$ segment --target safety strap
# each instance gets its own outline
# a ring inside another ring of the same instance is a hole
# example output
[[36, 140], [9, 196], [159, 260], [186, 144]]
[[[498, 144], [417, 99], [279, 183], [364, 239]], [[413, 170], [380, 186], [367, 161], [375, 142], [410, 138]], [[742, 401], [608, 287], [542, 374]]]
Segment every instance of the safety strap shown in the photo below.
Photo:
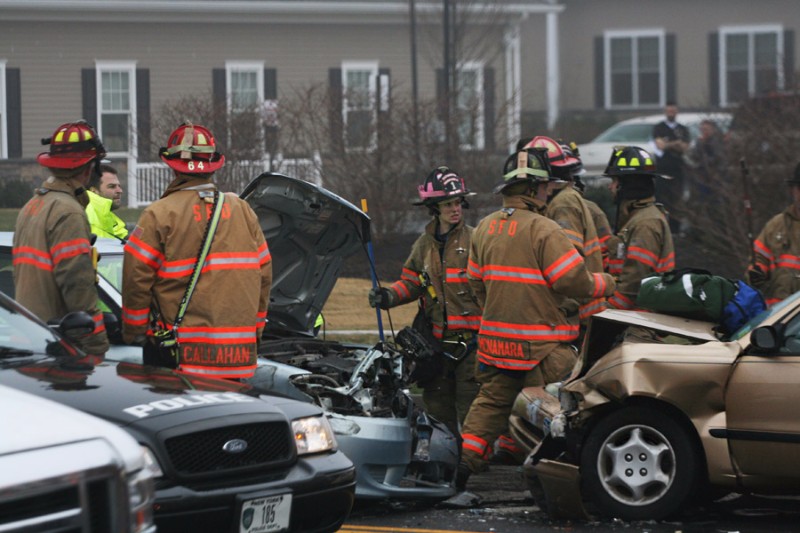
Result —
[[224, 194], [215, 190], [214, 211], [213, 215], [206, 228], [206, 233], [203, 240], [202, 246], [199, 252], [196, 264], [192, 273], [189, 283], [179, 306], [173, 329], [177, 335], [177, 330], [183, 318], [197, 283], [201, 271], [211, 247], [212, 241], [218, 225], [224, 201]]

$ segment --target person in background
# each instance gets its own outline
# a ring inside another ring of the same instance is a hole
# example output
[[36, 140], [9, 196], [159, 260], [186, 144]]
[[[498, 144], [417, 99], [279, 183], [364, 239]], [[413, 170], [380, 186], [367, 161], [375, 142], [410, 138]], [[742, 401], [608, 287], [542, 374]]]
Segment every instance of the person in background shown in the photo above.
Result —
[[103, 162], [100, 166], [100, 176], [93, 176], [89, 183], [88, 195], [89, 203], [86, 208], [86, 213], [93, 233], [99, 237], [116, 238], [124, 242], [128, 234], [125, 222], [114, 213], [122, 204], [121, 200], [123, 189], [120, 183], [117, 170], [109, 164]]
[[50, 138], [41, 141], [49, 147], [49, 151], [38, 154], [37, 161], [52, 173], [21, 210], [16, 221], [12, 250], [16, 299], [43, 321], [60, 320], [69, 312], [84, 311], [94, 319], [94, 330], [89, 334], [74, 341], [91, 356], [101, 357], [108, 349], [109, 345], [102, 314], [98, 306], [96, 255], [92, 247], [90, 227], [84, 209], [89, 202], [85, 189], [93, 174], [98, 175], [100, 162], [107, 152], [93, 127], [83, 120], [60, 125]]
[[751, 285], [761, 291], [768, 305], [777, 303], [800, 289], [800, 162], [795, 168], [793, 176], [785, 180], [789, 186], [792, 203], [781, 213], [776, 215], [769, 220], [753, 243], [753, 260], [747, 272], [747, 278]]
[[474, 376], [476, 338], [480, 320], [480, 310], [467, 284], [467, 262], [473, 228], [465, 223], [462, 210], [468, 206], [466, 198], [475, 195], [469, 191], [463, 178], [445, 165], [432, 170], [418, 189], [419, 200], [413, 205], [424, 206], [432, 217], [421, 236], [415, 242], [403, 267], [401, 278], [390, 286], [370, 290], [369, 301], [371, 306], [386, 309], [416, 301], [420, 307], [415, 326], [438, 346], [434, 359], [412, 375], [423, 390], [423, 401], [430, 414], [447, 425], [454, 435], [460, 435], [460, 427], [479, 388]]
[[676, 209], [683, 202], [686, 185], [684, 178], [684, 154], [688, 151], [690, 140], [690, 133], [688, 129], [677, 121], [678, 107], [674, 102], [668, 102], [665, 108], [665, 119], [654, 126], [651, 134], [654, 150], [656, 170], [659, 174], [669, 176], [672, 180], [660, 181], [656, 184], [656, 195], [663, 204], [668, 213], [672, 213], [671, 220], [671, 231], [682, 231], [686, 229], [682, 225], [683, 217], [679, 216]]
[[698, 193], [700, 202], [715, 201], [719, 197], [713, 193], [716, 186], [727, 182], [724, 177], [727, 171], [727, 161], [724, 137], [716, 123], [710, 119], [703, 119], [699, 125], [700, 135], [692, 141], [685, 158], [690, 169], [689, 175], [693, 177], [693, 189]]
[[174, 178], [160, 198], [143, 211], [126, 244], [123, 265], [123, 338], [126, 343], [157, 346], [156, 332], [171, 330], [195, 267], [216, 203], [223, 201], [221, 215], [204, 267], [200, 272], [193, 295], [175, 337], [179, 345], [178, 371], [189, 374], [238, 380], [253, 376], [257, 362], [257, 343], [265, 326], [272, 276], [271, 256], [257, 217], [248, 203], [234, 194], [220, 192], [212, 180], [213, 174], [225, 164], [225, 157], [217, 151], [213, 134], [203, 126], [186, 123], [174, 130], [168, 138], [167, 146], [160, 149], [161, 159], [173, 170]]
[[617, 205], [616, 235], [609, 240], [609, 272], [617, 280], [617, 290], [607, 301], [609, 307], [620, 309], [633, 309], [642, 279], [652, 275], [667, 272], [675, 268], [675, 256], [672, 237], [667, 218], [661, 205], [656, 203], [655, 190], [655, 179], [665, 177], [656, 173], [656, 166], [651, 155], [645, 150], [635, 146], [614, 148], [604, 175], [613, 178], [609, 186]]
[[614, 279], [607, 273], [590, 273], [583, 259], [557, 223], [540, 214], [545, 207], [541, 192], [552, 177], [545, 149], [529, 148], [511, 154], [504, 165], [503, 180], [492, 191], [503, 196], [503, 207], [484, 218], [474, 230], [468, 266], [469, 283], [483, 310], [478, 338], [476, 379], [481, 383], [480, 391], [471, 406], [462, 430], [462, 453], [455, 484], [459, 493], [448, 501], [447, 505], [461, 507], [473, 505], [477, 499], [465, 491], [469, 477], [485, 468], [491, 445], [505, 429], [516, 395], [526, 386], [539, 386], [562, 380], [571, 370], [576, 360], [576, 350], [570, 343], [578, 336], [579, 326], [569, 321], [559, 307], [561, 298], [598, 298], [612, 293], [615, 287]]

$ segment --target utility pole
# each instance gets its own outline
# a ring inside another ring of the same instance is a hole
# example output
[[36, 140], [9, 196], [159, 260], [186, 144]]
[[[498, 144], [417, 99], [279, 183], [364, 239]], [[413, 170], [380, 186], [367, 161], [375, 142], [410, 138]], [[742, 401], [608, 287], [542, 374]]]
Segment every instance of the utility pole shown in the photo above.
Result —
[[417, 36], [416, 17], [415, 0], [409, 0], [410, 33], [411, 47], [411, 70], [412, 92], [413, 128], [413, 140], [415, 164], [415, 175], [419, 174], [421, 165], [420, 142], [420, 132], [418, 102], [418, 75], [417, 52]]
[[455, 136], [452, 122], [454, 117], [453, 98], [457, 90], [455, 79], [455, 30], [454, 24], [455, 16], [455, 5], [452, 0], [444, 0], [443, 8], [444, 72], [444, 108], [445, 146], [445, 161], [451, 161], [453, 157]]

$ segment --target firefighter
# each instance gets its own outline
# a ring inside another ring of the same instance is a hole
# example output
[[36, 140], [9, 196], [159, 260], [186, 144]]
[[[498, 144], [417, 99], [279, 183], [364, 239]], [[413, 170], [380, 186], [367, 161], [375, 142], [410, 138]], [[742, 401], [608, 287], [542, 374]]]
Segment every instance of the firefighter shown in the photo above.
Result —
[[670, 178], [656, 173], [655, 161], [648, 152], [636, 146], [626, 146], [614, 148], [604, 175], [612, 178], [609, 188], [613, 194], [617, 207], [617, 216], [615, 226], [615, 236], [609, 240], [609, 271], [617, 281], [617, 290], [608, 300], [609, 307], [620, 309], [634, 309], [641, 280], [651, 275], [667, 272], [675, 268], [675, 256], [672, 236], [664, 207], [656, 203], [655, 192], [655, 178]]
[[256, 367], [258, 341], [265, 325], [272, 274], [271, 256], [257, 217], [248, 204], [233, 194], [219, 192], [212, 180], [213, 173], [224, 165], [225, 157], [217, 151], [213, 134], [203, 126], [185, 123], [172, 132], [165, 147], [160, 149], [160, 158], [174, 171], [174, 178], [160, 199], [144, 209], [125, 247], [123, 270], [123, 339], [132, 344], [156, 343], [154, 331], [171, 330], [196, 263], [213, 210], [215, 198], [219, 193], [223, 205], [220, 219], [204, 267], [201, 271], [192, 297], [176, 335], [179, 346], [179, 371], [190, 374], [233, 379], [251, 378]]
[[461, 506], [473, 503], [465, 491], [467, 480], [471, 474], [483, 470], [492, 442], [505, 430], [514, 400], [524, 386], [541, 386], [564, 379], [576, 362], [576, 351], [570, 343], [578, 336], [579, 326], [569, 322], [559, 307], [560, 296], [575, 298], [601, 297], [612, 293], [615, 287], [614, 279], [606, 273], [590, 273], [583, 259], [557, 223], [537, 213], [545, 206], [540, 194], [552, 177], [545, 149], [528, 148], [511, 155], [504, 166], [504, 179], [493, 191], [503, 194], [503, 207], [482, 220], [474, 231], [468, 267], [469, 282], [483, 310], [478, 339], [476, 379], [481, 383], [481, 388], [468, 413], [462, 433], [462, 455], [455, 484], [461, 493], [449, 501], [451, 505]]
[[419, 310], [416, 326], [432, 338], [432, 342], [438, 349], [433, 361], [425, 362], [412, 376], [423, 389], [423, 401], [430, 414], [447, 425], [454, 435], [460, 435], [460, 428], [479, 387], [474, 377], [476, 336], [480, 321], [480, 310], [471, 293], [467, 281], [467, 262], [473, 228], [465, 224], [462, 210], [468, 207], [467, 197], [473, 196], [462, 177], [444, 165], [433, 170], [418, 188], [419, 199], [414, 205], [426, 207], [432, 218], [421, 235], [415, 242], [403, 267], [401, 278], [390, 286], [370, 291], [369, 302], [372, 307], [387, 309], [418, 300]]
[[102, 313], [98, 308], [98, 294], [96, 286], [96, 254], [91, 244], [93, 238], [84, 209], [88, 202], [86, 188], [93, 173], [97, 173], [99, 164], [106, 151], [95, 130], [85, 120], [59, 125], [51, 138], [41, 140], [50, 150], [37, 155], [39, 164], [49, 169], [52, 174], [34, 193], [18, 215], [13, 241], [13, 261], [16, 299], [44, 321], [58, 320], [69, 312], [84, 311], [93, 317], [95, 326], [93, 333], [74, 341], [88, 354], [99, 356], [105, 353], [109, 346]]
[[[584, 260], [587, 269], [594, 273], [604, 272], [602, 251], [591, 211], [583, 197], [573, 186], [575, 176], [583, 171], [582, 162], [573, 153], [569, 146], [563, 145], [548, 137], [540, 136], [534, 138], [527, 147], [545, 147], [553, 176], [558, 179], [548, 182], [548, 200], [545, 215], [556, 222], [562, 229]], [[588, 317], [605, 309], [605, 300], [601, 298], [590, 298], [579, 301], [579, 309], [572, 310], [568, 302], [562, 306], [567, 313], [576, 313], [581, 321], [585, 324]]]
[[749, 268], [747, 273], [750, 284], [761, 291], [768, 305], [777, 303], [800, 289], [800, 163], [795, 168], [793, 176], [785, 181], [789, 186], [792, 204], [782, 212], [769, 220], [753, 243], [753, 263]]
[[[585, 197], [585, 192], [586, 184], [581, 180], [579, 175], [575, 175], [573, 184], [574, 188], [584, 197], [584, 201], [589, 209], [596, 228], [601, 250], [604, 270], [608, 269], [608, 242], [612, 234], [611, 226], [607, 216], [603, 209], [595, 202]], [[579, 157], [578, 152], [573, 150], [574, 154]], [[577, 145], [573, 148], [577, 149]]]

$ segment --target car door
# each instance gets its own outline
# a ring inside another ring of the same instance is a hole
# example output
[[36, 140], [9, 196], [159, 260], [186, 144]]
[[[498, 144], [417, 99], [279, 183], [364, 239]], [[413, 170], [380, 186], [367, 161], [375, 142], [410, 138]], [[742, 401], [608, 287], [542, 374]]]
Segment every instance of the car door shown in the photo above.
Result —
[[767, 488], [777, 489], [800, 488], [800, 385], [800, 312], [795, 311], [788, 319], [781, 322], [784, 327], [780, 348], [774, 353], [756, 355], [747, 352], [735, 363], [726, 393], [727, 427], [726, 433], [732, 458], [740, 471], [744, 486], [752, 489]]

